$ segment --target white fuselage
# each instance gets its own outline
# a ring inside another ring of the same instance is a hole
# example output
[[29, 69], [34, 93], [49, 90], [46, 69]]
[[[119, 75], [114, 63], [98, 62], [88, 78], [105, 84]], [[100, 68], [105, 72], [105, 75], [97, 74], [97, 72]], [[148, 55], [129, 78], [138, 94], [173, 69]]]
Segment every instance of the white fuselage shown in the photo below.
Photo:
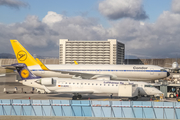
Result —
[[[76, 80], [68, 78], [53, 78], [53, 84], [51, 85], [42, 85], [36, 82], [39, 79], [31, 80], [23, 80], [23, 84], [28, 86], [37, 88], [41, 89], [45, 89], [45, 88], [53, 93], [71, 93], [76, 94], [74, 93], [87, 94], [117, 94], [119, 89], [119, 85], [126, 84], [137, 84], [138, 86], [139, 94], [142, 95], [159, 95], [163, 93], [154, 87], [150, 87], [152, 86], [148, 83], [144, 82], [139, 82], [115, 81], [110, 81], [92, 80], [85, 80], [87, 79], [80, 80]], [[41, 80], [39, 81], [41, 81], [45, 78], [41, 78]], [[126, 92], [125, 90], [124, 92]]]
[[173, 62], [172, 67], [173, 70], [179, 70], [179, 67], [177, 62]]
[[[111, 75], [111, 79], [114, 80], [123, 80], [140, 81], [147, 81], [159, 79], [167, 77], [167, 71], [162, 71], [163, 68], [158, 66], [150, 65], [73, 65], [67, 64], [65, 65], [45, 65], [51, 70], [57, 70], [74, 72], [83, 73], [98, 74]], [[68, 78], [72, 78], [73, 76], [74, 75], [66, 74], [62, 74], [61, 72], [45, 71], [40, 68], [41, 67], [37, 65], [35, 66], [30, 66], [28, 67], [31, 71], [34, 74], [38, 76], [45, 77], [51, 77]]]

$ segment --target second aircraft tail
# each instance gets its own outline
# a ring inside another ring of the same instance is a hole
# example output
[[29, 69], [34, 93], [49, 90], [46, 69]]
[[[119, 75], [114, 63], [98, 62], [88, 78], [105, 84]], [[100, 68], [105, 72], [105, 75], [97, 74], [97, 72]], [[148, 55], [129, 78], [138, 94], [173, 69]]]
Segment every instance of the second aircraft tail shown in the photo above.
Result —
[[11, 66], [15, 67], [17, 71], [22, 79], [22, 80], [33, 79], [37, 79], [42, 77], [37, 76], [32, 73], [31, 72], [27, 67], [26, 64], [22, 63], [16, 63], [11, 65]]

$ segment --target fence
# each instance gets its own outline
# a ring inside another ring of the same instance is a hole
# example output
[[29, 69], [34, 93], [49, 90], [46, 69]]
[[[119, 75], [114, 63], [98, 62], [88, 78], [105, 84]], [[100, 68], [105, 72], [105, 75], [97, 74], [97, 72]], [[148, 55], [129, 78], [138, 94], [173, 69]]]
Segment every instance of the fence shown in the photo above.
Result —
[[93, 117], [103, 117], [124, 118], [144, 118], [163, 119], [180, 119], [180, 103], [176, 102], [162, 102], [140, 101], [100, 101], [78, 100], [19, 100], [1, 99], [0, 102], [0, 115], [31, 116], [72, 116]]

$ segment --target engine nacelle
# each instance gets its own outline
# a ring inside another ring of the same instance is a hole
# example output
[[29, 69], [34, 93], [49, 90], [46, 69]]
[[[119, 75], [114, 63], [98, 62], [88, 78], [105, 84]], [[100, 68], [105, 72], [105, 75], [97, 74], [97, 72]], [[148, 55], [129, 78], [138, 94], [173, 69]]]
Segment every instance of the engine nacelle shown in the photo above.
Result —
[[43, 78], [40, 80], [40, 84], [45, 85], [53, 85], [53, 78]]

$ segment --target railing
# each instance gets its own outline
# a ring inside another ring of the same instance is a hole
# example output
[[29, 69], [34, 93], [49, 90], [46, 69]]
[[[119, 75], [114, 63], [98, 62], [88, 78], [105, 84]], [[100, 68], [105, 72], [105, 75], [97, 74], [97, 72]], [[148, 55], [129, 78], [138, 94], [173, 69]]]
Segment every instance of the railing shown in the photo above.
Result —
[[103, 117], [124, 118], [144, 118], [163, 119], [180, 119], [180, 103], [176, 102], [162, 102], [140, 101], [100, 101], [78, 100], [17, 100], [1, 99], [0, 102], [0, 115], [7, 115], [28, 116], [72, 116], [93, 117]]

